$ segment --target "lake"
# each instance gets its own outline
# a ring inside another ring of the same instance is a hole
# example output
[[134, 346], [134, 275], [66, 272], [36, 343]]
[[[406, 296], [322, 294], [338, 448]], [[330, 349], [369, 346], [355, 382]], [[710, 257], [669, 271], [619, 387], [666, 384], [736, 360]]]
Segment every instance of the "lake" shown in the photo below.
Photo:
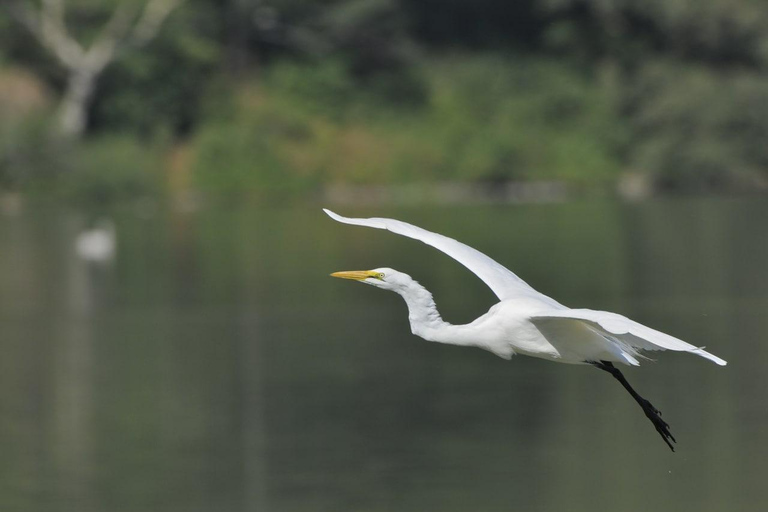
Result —
[[679, 443], [672, 454], [632, 399], [609, 375], [589, 367], [556, 364], [520, 356], [508, 362], [480, 349], [432, 344], [410, 334], [405, 305], [397, 295], [328, 276], [332, 271], [391, 267], [410, 274], [431, 290], [445, 319], [453, 323], [469, 322], [492, 306], [495, 296], [464, 267], [430, 247], [386, 232], [334, 223], [316, 206], [271, 208], [255, 206], [211, 207], [187, 213], [157, 208], [115, 210], [117, 252], [113, 262], [85, 262], [74, 251], [76, 235], [94, 219], [63, 206], [30, 206], [15, 214], [0, 214], [0, 450], [0, 510], [24, 512], [153, 511], [365, 512], [480, 511], [768, 511], [768, 202], [764, 199], [685, 198], [626, 203], [607, 201], [520, 205], [333, 207], [344, 216], [391, 216], [458, 239], [499, 260], [536, 288], [569, 306], [612, 310], [703, 347], [730, 362], [725, 368], [685, 353], [652, 353], [653, 360], [623, 372], [636, 389], [662, 411]]

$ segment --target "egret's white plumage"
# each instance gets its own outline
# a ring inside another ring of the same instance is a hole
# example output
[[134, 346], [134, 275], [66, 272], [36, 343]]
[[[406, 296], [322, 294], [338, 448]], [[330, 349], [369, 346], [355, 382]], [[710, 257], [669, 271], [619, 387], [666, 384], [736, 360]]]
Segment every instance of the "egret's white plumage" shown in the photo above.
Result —
[[382, 268], [366, 271], [336, 272], [333, 276], [355, 280], [400, 294], [407, 304], [412, 332], [426, 340], [450, 344], [481, 347], [507, 359], [516, 353], [564, 363], [593, 365], [612, 374], [633, 396], [669, 447], [674, 450], [670, 441], [674, 440], [660, 414], [651, 404], [636, 393], [612, 362], [638, 366], [642, 351], [668, 350], [692, 353], [710, 360], [719, 365], [725, 365], [726, 361], [700, 348], [615, 313], [585, 309], [572, 309], [537, 291], [505, 267], [484, 254], [458, 241], [398, 220], [382, 218], [347, 218], [325, 209], [330, 218], [343, 223], [383, 229], [424, 242], [457, 260], [487, 284], [500, 300], [488, 312], [467, 325], [453, 325], [443, 320], [437, 310], [431, 293], [408, 275], [389, 268]]
[[501, 300], [487, 312], [469, 325], [452, 325], [442, 320], [436, 309], [430, 293], [408, 275], [389, 269], [376, 269], [386, 276], [382, 279], [368, 277], [358, 280], [378, 287], [392, 290], [402, 295], [409, 307], [412, 332], [428, 340], [453, 344], [477, 346], [489, 350], [502, 357], [508, 358], [517, 353], [565, 363], [583, 364], [598, 361], [607, 361], [632, 365], [639, 365], [640, 351], [667, 350], [689, 352], [708, 359], [720, 365], [725, 365], [726, 361], [686, 342], [638, 323], [619, 314], [585, 309], [572, 309], [537, 291], [509, 270], [486, 255], [458, 241], [398, 220], [379, 218], [364, 219], [343, 217], [326, 209], [326, 213], [339, 222], [388, 230], [423, 242], [440, 250], [461, 263], [485, 282]]
[[84, 260], [95, 262], [108, 262], [114, 258], [116, 246], [116, 237], [114, 223], [109, 220], [102, 220], [95, 226], [78, 234], [75, 243], [77, 254]]

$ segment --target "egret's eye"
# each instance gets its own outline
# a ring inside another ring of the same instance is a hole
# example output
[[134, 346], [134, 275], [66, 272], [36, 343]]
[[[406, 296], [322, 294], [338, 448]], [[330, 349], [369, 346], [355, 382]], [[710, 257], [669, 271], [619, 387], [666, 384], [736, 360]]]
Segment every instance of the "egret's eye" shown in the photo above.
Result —
[[379, 273], [379, 278], [382, 279], [386, 276], [385, 275], [384, 273]]

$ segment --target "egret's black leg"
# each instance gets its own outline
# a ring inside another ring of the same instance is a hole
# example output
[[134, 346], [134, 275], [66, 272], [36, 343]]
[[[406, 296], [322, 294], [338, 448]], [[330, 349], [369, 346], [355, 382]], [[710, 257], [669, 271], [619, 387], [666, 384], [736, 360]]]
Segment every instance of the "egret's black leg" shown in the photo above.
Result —
[[656, 430], [674, 453], [674, 447], [670, 441], [677, 442], [669, 431], [669, 426], [661, 417], [661, 413], [648, 401], [635, 392], [618, 368], [608, 361], [593, 362], [589, 362], [596, 367], [609, 373], [621, 383], [624, 388], [628, 391], [641, 407], [647, 417], [653, 424]]

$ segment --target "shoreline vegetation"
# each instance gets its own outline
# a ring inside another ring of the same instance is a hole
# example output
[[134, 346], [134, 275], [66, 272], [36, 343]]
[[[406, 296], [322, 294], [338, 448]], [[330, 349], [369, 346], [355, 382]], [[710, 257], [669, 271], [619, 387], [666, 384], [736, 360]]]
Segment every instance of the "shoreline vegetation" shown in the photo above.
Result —
[[[96, 216], [115, 210], [131, 211], [139, 217], [151, 218], [161, 211], [168, 210], [181, 214], [189, 214], [212, 208], [238, 208], [248, 203], [265, 207], [307, 204], [318, 207], [335, 205], [341, 207], [402, 207], [423, 206], [557, 204], [587, 200], [600, 200], [634, 202], [681, 196], [679, 192], [654, 191], [643, 177], [627, 175], [613, 188], [578, 188], [563, 182], [503, 182], [490, 184], [459, 182], [430, 182], [406, 184], [360, 185], [345, 184], [325, 185], [310, 192], [294, 193], [261, 193], [254, 195], [240, 194], [236, 196], [208, 192], [193, 188], [166, 188], [160, 193], [114, 198], [107, 200], [77, 197], [62, 193], [11, 191], [0, 191], [0, 215], [15, 216], [26, 210], [43, 206], [62, 207], [71, 206]], [[761, 190], [751, 191], [699, 192], [684, 194], [688, 197], [703, 197], [715, 195], [722, 197], [760, 197], [765, 193]]]
[[439, 182], [407, 185], [355, 185], [340, 184], [326, 187], [319, 196], [330, 204], [339, 204], [359, 206], [374, 204], [403, 205], [426, 203], [435, 204], [471, 204], [494, 203], [506, 204], [513, 203], [544, 203], [563, 202], [573, 197], [565, 183], [559, 182], [512, 182], [489, 184]]
[[[749, 0], [728, 3], [728, 9], [701, 10], [697, 2], [678, 0], [645, 6], [617, 5], [609, 14], [594, 0], [534, 0], [514, 6], [514, 19], [507, 14], [508, 2], [488, 0], [480, 7], [446, 3], [437, 19], [428, 5], [406, 0], [336, 0], [328, 5], [312, 1], [276, 2], [265, 11], [236, 13], [243, 5], [222, 6], [210, 0], [137, 0], [134, 6], [173, 5], [141, 45], [130, 45], [132, 35], [114, 33], [115, 59], [102, 61], [78, 129], [66, 138], [55, 128], [67, 95], [67, 76], [88, 62], [76, 60], [62, 67], [6, 9], [0, 8], [0, 191], [5, 197], [46, 196], [82, 204], [102, 205], [145, 198], [199, 198], [270, 201], [321, 198], [333, 201], [417, 202], [542, 202], [589, 196], [637, 198], [674, 193], [768, 193], [768, 35], [768, 9], [754, 11]], [[65, 0], [66, 16], [52, 20], [70, 29], [58, 35], [87, 49], [95, 47], [94, 33], [109, 20], [114, 5]], [[239, 27], [236, 41], [225, 36], [235, 19], [257, 20]], [[463, 22], [470, 20], [485, 27], [481, 35]], [[708, 4], [726, 6], [726, 0], [708, 0]], [[727, 34], [711, 30], [728, 25]], [[765, 18], [765, 25], [744, 20]]]

